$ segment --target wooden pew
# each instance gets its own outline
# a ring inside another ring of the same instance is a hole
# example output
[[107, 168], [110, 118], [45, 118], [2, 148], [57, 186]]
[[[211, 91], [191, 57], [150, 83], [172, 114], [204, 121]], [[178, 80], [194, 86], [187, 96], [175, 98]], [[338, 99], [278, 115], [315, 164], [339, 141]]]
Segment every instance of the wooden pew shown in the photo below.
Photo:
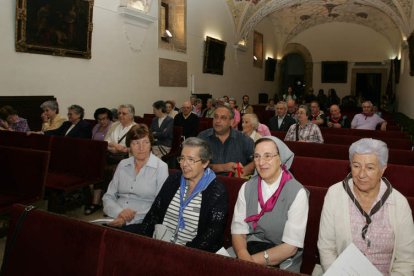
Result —
[[391, 131], [370, 130], [354, 129], [338, 128], [334, 128], [320, 127], [322, 134], [328, 134], [345, 135], [349, 135], [362, 137], [373, 138], [381, 139], [383, 137], [394, 138], [405, 139], [409, 139], [409, 138], [407, 134], [401, 131], [395, 131], [389, 130]]
[[48, 206], [49, 210], [61, 213], [65, 211], [64, 200], [64, 195], [79, 189], [87, 187], [89, 189], [89, 185], [98, 183], [103, 180], [104, 169], [106, 162], [107, 143], [103, 141], [90, 140], [56, 136], [52, 138], [51, 151], [51, 159], [46, 186], [50, 192]]
[[[304, 143], [298, 142], [286, 141], [286, 143], [290, 149], [294, 152], [296, 156], [300, 156], [320, 158], [334, 159], [343, 160], [349, 160], [349, 145], [322, 144], [314, 143]], [[395, 149], [389, 149], [389, 158], [388, 162], [392, 164], [397, 164], [414, 166], [414, 151]]]
[[14, 147], [0, 146], [0, 174], [2, 174], [0, 188], [0, 213], [6, 213], [14, 203], [21, 203], [30, 204], [42, 199], [43, 195], [49, 162], [50, 152]]
[[[354, 142], [359, 140], [364, 137], [352, 135], [339, 134], [325, 133], [321, 133], [324, 139], [324, 143], [327, 144], [350, 145]], [[381, 140], [387, 143], [388, 147], [392, 149], [411, 150], [413, 145], [409, 139], [405, 138], [392, 138], [384, 136], [385, 137], [371, 137], [373, 138]], [[278, 131], [271, 131], [271, 135], [277, 137], [283, 141], [286, 135], [286, 132]]]
[[[214, 254], [129, 233], [112, 228], [100, 226], [39, 210], [32, 210], [26, 217], [20, 229], [18, 237], [12, 247], [12, 238], [7, 239], [5, 259], [2, 276], [27, 275], [81, 275], [85, 276], [120, 275], [180, 275], [184, 276], [197, 275], [298, 275], [298, 274], [256, 265], [251, 263]], [[22, 212], [24, 207], [20, 205], [15, 205], [12, 212], [9, 236], [11, 238], [19, 216]]]
[[[343, 180], [350, 171], [350, 165], [348, 160], [340, 160], [306, 157], [296, 156], [290, 170], [297, 180], [304, 185], [309, 186], [325, 187], [327, 188], [334, 184]], [[411, 180], [414, 173], [414, 167], [402, 165], [388, 164], [386, 169], [384, 175], [391, 183], [393, 187], [407, 197], [414, 197], [414, 184]]]
[[231, 224], [233, 216], [234, 208], [237, 201], [238, 193], [243, 183], [247, 181], [246, 179], [236, 177], [220, 176], [220, 175], [216, 177], [219, 180], [225, 185], [228, 192], [228, 213], [227, 222], [224, 234], [224, 238], [223, 240], [225, 249], [226, 248], [232, 246], [231, 231]]
[[26, 133], [10, 131], [4, 131], [0, 130], [0, 145], [17, 147], [34, 149], [48, 151], [50, 150], [51, 141], [52, 137], [51, 136], [47, 136], [36, 134], [27, 135]]

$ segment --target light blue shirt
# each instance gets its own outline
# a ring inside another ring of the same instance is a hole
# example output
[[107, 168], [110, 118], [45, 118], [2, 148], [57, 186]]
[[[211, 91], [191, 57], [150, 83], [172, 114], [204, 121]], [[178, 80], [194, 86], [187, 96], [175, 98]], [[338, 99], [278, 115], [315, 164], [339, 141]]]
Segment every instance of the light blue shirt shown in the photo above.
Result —
[[129, 208], [137, 212], [134, 219], [126, 224], [134, 224], [142, 222], [143, 219], [151, 207], [154, 200], [168, 176], [168, 167], [166, 163], [151, 153], [147, 162], [137, 175], [135, 171], [134, 157], [122, 160], [119, 164], [116, 170], [113, 178], [108, 187], [107, 191], [103, 197], [104, 212], [111, 217], [116, 218], [123, 209]]

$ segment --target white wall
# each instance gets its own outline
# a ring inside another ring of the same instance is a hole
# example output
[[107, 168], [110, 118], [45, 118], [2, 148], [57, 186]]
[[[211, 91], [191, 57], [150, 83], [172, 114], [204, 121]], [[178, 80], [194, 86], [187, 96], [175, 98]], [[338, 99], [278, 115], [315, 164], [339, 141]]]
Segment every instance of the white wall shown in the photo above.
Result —
[[414, 90], [413, 92], [414, 84], [414, 76], [410, 76], [409, 73], [410, 70], [408, 56], [408, 48], [403, 53], [402, 57], [401, 68], [401, 72], [400, 81], [396, 88], [397, 94], [398, 111], [403, 113], [413, 119], [414, 119]]
[[[2, 60], [0, 68], [0, 95], [53, 95], [57, 97], [62, 109], [72, 104], [80, 104], [86, 109], [87, 117], [91, 117], [95, 109], [102, 106], [115, 107], [122, 103], [131, 103], [135, 105], [137, 115], [152, 112], [151, 104], [158, 99], [176, 99], [178, 104], [190, 96], [190, 88], [158, 87], [158, 61], [160, 57], [184, 61], [188, 63], [188, 76], [195, 74], [195, 92], [200, 93], [212, 93], [215, 98], [226, 94], [240, 99], [244, 93], [250, 94], [252, 103], [258, 102], [257, 94], [262, 91], [274, 93], [274, 82], [264, 82], [264, 69], [252, 68], [252, 42], [250, 38], [248, 51], [244, 53], [233, 49], [233, 24], [225, 2], [221, 0], [197, 1], [187, 1], [187, 54], [158, 49], [158, 22], [153, 23], [147, 30], [134, 26], [134, 22], [126, 19], [117, 13], [116, 1], [95, 0], [93, 19], [92, 60], [15, 52], [14, 46], [15, 26], [15, 1], [0, 1], [0, 33], [2, 40], [0, 47], [0, 59]], [[206, 35], [215, 36], [227, 42], [226, 57], [224, 68], [224, 76], [202, 74], [204, 40]], [[265, 19], [257, 28], [264, 36], [265, 49], [270, 48], [270, 52], [275, 52], [272, 45], [275, 45], [272, 31]], [[156, 6], [153, 6], [153, 14], [158, 15]], [[157, 1], [153, 0], [151, 5], [157, 5]]]
[[[316, 91], [321, 88], [326, 91], [330, 88], [334, 88], [340, 97], [349, 95], [351, 90], [351, 74], [354, 62], [380, 62], [394, 58], [398, 53], [392, 47], [386, 38], [373, 30], [364, 26], [348, 23], [330, 23], [315, 26], [301, 33], [290, 42], [301, 44], [307, 48], [311, 54], [314, 63], [313, 70], [313, 87]], [[348, 74], [347, 83], [342, 83], [338, 84], [332, 83], [321, 83], [321, 61], [348, 61]]]

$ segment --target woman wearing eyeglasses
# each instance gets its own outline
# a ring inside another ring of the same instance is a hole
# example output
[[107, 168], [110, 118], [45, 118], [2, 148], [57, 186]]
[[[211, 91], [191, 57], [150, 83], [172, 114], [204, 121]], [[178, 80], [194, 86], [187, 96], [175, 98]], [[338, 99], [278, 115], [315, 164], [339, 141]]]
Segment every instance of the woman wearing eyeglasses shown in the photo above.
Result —
[[306, 190], [292, 175], [288, 170], [292, 163], [294, 155], [282, 141], [272, 136], [266, 136], [256, 141], [253, 157], [258, 175], [254, 176], [241, 187], [235, 207], [231, 228], [233, 249], [238, 258], [244, 260], [267, 266], [278, 266], [282, 269], [296, 272], [300, 271], [308, 213], [308, 195]]
[[168, 165], [150, 152], [153, 141], [153, 137], [147, 126], [143, 124], [139, 124], [132, 127], [126, 137], [126, 146], [129, 147], [132, 156], [121, 161], [117, 167], [113, 178], [108, 187], [108, 189], [103, 198], [104, 213], [115, 219], [109, 225], [115, 227], [119, 227], [126, 231], [130, 231], [132, 225], [141, 222], [150, 208], [154, 200], [168, 176]]
[[142, 224], [136, 225], [135, 232], [142, 235], [153, 236], [154, 238], [210, 252], [217, 252], [222, 246], [224, 229], [226, 224], [227, 208], [227, 192], [224, 185], [216, 179], [215, 173], [208, 167], [212, 154], [210, 147], [206, 142], [199, 138], [192, 137], [184, 140], [181, 156], [177, 158], [182, 171], [169, 176], [155, 200], [150, 210], [145, 217]]
[[412, 212], [406, 198], [391, 186], [388, 180], [382, 176], [387, 166], [388, 156], [388, 149], [386, 144], [379, 140], [364, 138], [352, 144], [349, 150], [351, 172], [343, 181], [331, 186], [325, 197], [320, 223], [318, 246], [322, 268], [325, 272], [340, 254], [352, 243], [356, 246], [383, 275], [414, 275], [414, 228]]

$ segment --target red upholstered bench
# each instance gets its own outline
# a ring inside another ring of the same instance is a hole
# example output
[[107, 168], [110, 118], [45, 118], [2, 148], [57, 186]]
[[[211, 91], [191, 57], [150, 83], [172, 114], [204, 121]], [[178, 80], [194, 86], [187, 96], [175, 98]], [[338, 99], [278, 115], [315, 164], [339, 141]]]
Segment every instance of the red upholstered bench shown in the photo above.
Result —
[[0, 131], [0, 145], [17, 147], [24, 148], [28, 148], [47, 151], [50, 150], [51, 141], [51, 137], [42, 135], [36, 134], [27, 135], [26, 133], [10, 131]]
[[[328, 187], [338, 182], [343, 180], [350, 171], [350, 165], [348, 160], [340, 160], [317, 158], [296, 156], [291, 167], [291, 171], [297, 180], [304, 185], [309, 186]], [[384, 175], [399, 192], [408, 197], [414, 196], [413, 184], [411, 180], [414, 174], [414, 166], [409, 166], [392, 164], [388, 164], [387, 168]]]
[[405, 133], [401, 131], [392, 131], [394, 130], [388, 131], [372, 130], [354, 129], [338, 128], [334, 128], [320, 127], [322, 134], [328, 134], [345, 135], [349, 135], [363, 137], [369, 137], [373, 138], [380, 139], [383, 137], [394, 138], [405, 139], [409, 139], [409, 138], [406, 133]]
[[[310, 143], [295, 142], [289, 141], [285, 142], [288, 146], [295, 154], [295, 156], [299, 156], [321, 158], [333, 159], [344, 160], [349, 160], [349, 146], [347, 145], [326, 144]], [[392, 164], [409, 165], [414, 165], [414, 152], [409, 150], [389, 149], [389, 158], [388, 162]]]
[[301, 273], [311, 274], [316, 263], [320, 263], [319, 258], [319, 254], [317, 246], [317, 243], [319, 231], [320, 218], [325, 196], [328, 189], [323, 187], [304, 186], [309, 192], [309, 210], [308, 219], [304, 244], [303, 260], [301, 268]]
[[241, 187], [243, 183], [247, 181], [246, 179], [236, 177], [218, 176], [217, 175], [218, 180], [219, 180], [225, 185], [228, 192], [228, 214], [226, 227], [224, 233], [224, 238], [223, 240], [225, 249], [231, 246], [232, 246], [231, 229], [231, 224], [233, 216], [234, 208], [237, 201], [238, 194]]
[[12, 147], [0, 146], [0, 172], [1, 176], [0, 195], [0, 213], [6, 213], [14, 203], [25, 203], [29, 204], [42, 199], [43, 195], [49, 162], [50, 153], [45, 151], [40, 151], [36, 150]]
[[50, 192], [48, 209], [57, 212], [64, 212], [65, 210], [62, 204], [62, 197], [65, 193], [69, 193], [92, 184], [96, 184], [102, 181], [106, 159], [107, 142], [99, 141], [55, 136], [52, 138], [51, 151], [51, 159], [46, 186]]
[[[91, 224], [66, 217], [38, 210], [32, 210], [26, 217], [13, 247], [11, 247], [12, 238], [7, 238], [6, 252], [7, 262], [3, 263], [3, 276], [26, 275], [82, 275], [86, 276], [119, 275], [254, 275], [300, 275], [280, 270], [268, 268], [243, 261], [173, 244], [155, 240], [115, 229]], [[13, 208], [10, 231], [8, 236], [12, 237], [13, 231], [16, 227], [16, 222], [24, 207], [19, 205]]]
[[[337, 144], [350, 145], [354, 142], [359, 140], [362, 138], [359, 136], [345, 135], [341, 135], [331, 134], [327, 133], [329, 134], [323, 134], [324, 142], [324, 143], [329, 144]], [[389, 148], [396, 149], [411, 150], [412, 146], [411, 140], [407, 139], [392, 138], [386, 137], [382, 137], [381, 140], [385, 142]]]

